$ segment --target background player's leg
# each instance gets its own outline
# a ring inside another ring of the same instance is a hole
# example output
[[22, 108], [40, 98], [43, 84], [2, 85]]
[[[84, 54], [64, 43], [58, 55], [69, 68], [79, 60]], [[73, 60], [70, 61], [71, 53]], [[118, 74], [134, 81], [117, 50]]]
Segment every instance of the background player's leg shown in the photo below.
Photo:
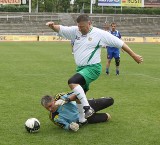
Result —
[[120, 62], [120, 58], [115, 58], [116, 71], [116, 75], [119, 75], [119, 68]]

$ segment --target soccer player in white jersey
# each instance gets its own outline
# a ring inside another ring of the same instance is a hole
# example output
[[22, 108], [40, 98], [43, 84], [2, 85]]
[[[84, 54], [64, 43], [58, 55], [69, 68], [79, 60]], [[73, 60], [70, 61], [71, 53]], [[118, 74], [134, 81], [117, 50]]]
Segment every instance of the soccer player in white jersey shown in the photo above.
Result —
[[102, 70], [101, 61], [101, 46], [112, 46], [120, 49], [121, 48], [129, 54], [137, 63], [141, 63], [143, 60], [142, 56], [139, 55], [132, 51], [127, 44], [126, 45], [123, 41], [109, 33], [109, 32], [93, 27], [90, 19], [88, 15], [84, 14], [81, 15], [77, 17], [77, 26], [69, 26], [55, 25], [54, 22], [47, 22], [46, 25], [48, 26], [60, 35], [72, 41], [74, 41], [74, 48], [73, 46], [74, 56], [75, 62], [77, 66], [77, 70], [76, 68], [77, 73], [72, 76], [68, 81], [68, 84], [70, 88], [77, 96], [81, 103], [77, 105], [80, 113], [84, 109], [85, 116], [82, 115], [79, 119], [80, 122], [86, 121], [86, 119], [94, 114], [94, 111], [90, 106], [88, 102], [86, 97], [86, 93], [89, 89], [89, 87], [90, 83], [96, 80], [100, 75]]

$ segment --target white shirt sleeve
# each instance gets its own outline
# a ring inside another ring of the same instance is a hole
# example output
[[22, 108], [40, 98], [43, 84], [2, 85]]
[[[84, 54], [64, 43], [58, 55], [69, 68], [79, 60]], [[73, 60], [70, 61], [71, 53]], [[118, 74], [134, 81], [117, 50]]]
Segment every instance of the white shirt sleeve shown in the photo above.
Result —
[[100, 33], [103, 34], [101, 38], [102, 43], [101, 41], [101, 43], [104, 45], [118, 48], [122, 48], [122, 47], [124, 43], [124, 42], [115, 36], [106, 31], [101, 30], [104, 31]]
[[66, 39], [73, 40], [74, 40], [76, 36], [76, 32], [78, 28], [79, 27], [74, 26], [68, 27], [69, 26], [64, 26], [60, 25], [60, 28], [59, 35], [66, 38]]

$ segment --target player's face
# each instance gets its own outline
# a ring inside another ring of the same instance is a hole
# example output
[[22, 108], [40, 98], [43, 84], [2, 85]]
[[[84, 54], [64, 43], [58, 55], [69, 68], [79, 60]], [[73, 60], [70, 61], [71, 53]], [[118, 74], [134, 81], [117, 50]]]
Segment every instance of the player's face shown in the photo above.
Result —
[[112, 31], [115, 31], [116, 30], [116, 26], [117, 25], [113, 24], [110, 26], [112, 27]]
[[79, 22], [78, 25], [79, 31], [83, 34], [81, 35], [86, 35], [89, 31], [90, 30], [91, 22], [89, 21], [87, 22]]
[[49, 103], [44, 107], [49, 111], [52, 112], [55, 112], [56, 108], [57, 109], [55, 105], [55, 101], [53, 101]]
[[109, 31], [110, 27], [109, 24], [105, 24], [105, 31]]

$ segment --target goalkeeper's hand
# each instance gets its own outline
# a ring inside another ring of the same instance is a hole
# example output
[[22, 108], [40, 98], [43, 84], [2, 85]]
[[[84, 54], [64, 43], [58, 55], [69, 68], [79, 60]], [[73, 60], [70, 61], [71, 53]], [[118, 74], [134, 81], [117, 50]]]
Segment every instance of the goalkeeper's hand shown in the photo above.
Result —
[[56, 101], [55, 104], [57, 106], [61, 106], [65, 104], [67, 102], [65, 100], [61, 99], [60, 99]]
[[69, 125], [69, 127], [70, 129], [76, 132], [77, 131], [79, 130], [79, 125], [77, 123], [73, 122]]
[[56, 107], [57, 106], [61, 106], [65, 104], [66, 103], [70, 102], [70, 99], [68, 98], [64, 99], [60, 99], [55, 102]]

